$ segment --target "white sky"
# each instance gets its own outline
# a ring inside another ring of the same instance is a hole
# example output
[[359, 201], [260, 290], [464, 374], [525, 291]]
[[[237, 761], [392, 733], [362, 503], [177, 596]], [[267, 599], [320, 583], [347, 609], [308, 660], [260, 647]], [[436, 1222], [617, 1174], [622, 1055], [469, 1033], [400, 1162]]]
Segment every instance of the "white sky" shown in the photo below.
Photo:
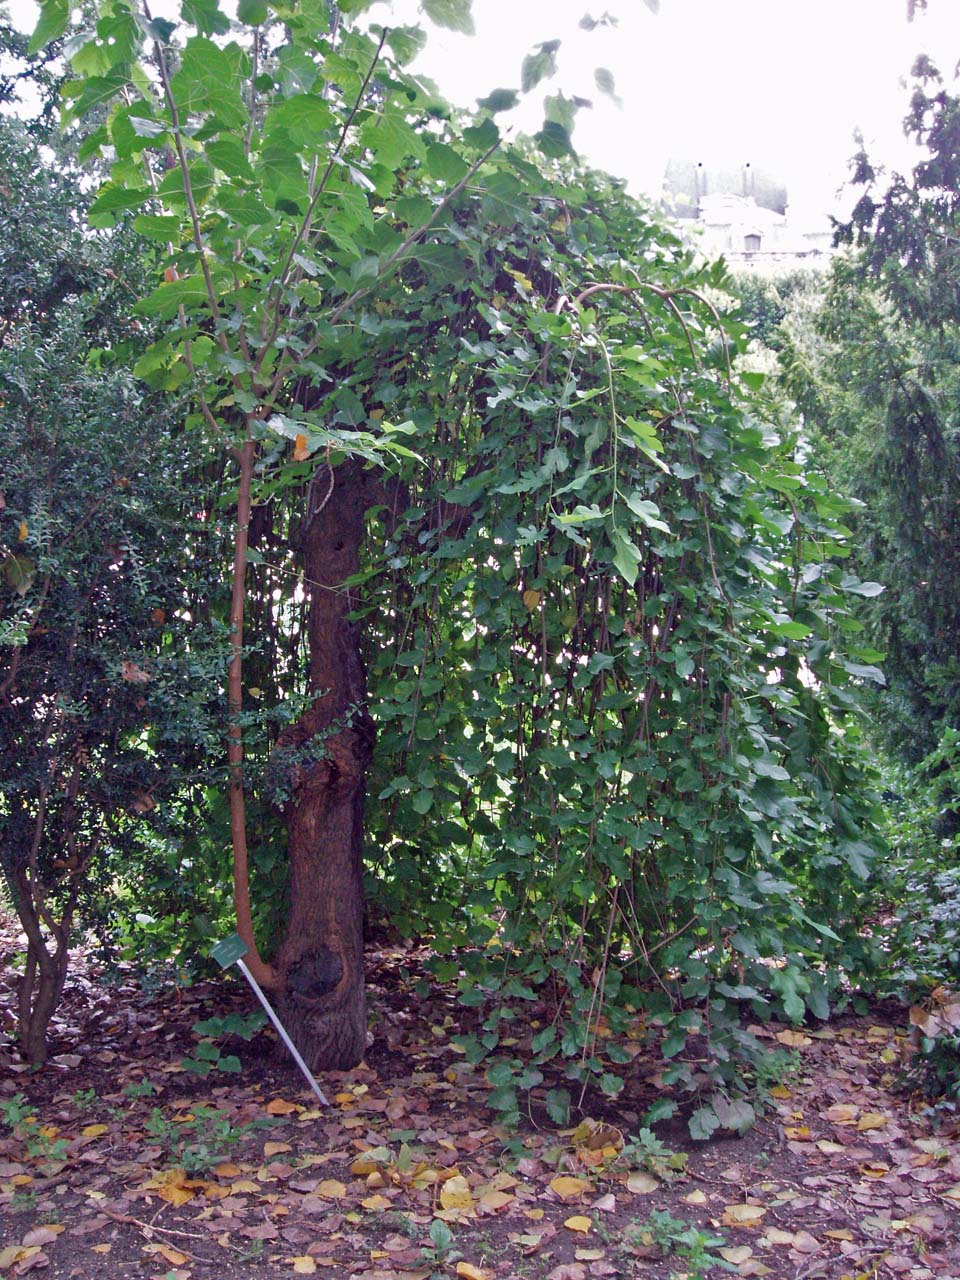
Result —
[[[446, 97], [465, 108], [496, 87], [519, 87], [521, 59], [538, 41], [561, 38], [558, 76], [535, 89], [531, 108], [517, 114], [518, 127], [536, 129], [544, 93], [561, 90], [593, 99], [594, 108], [579, 115], [573, 142], [587, 161], [628, 179], [632, 190], [657, 195], [669, 157], [717, 166], [749, 163], [770, 170], [787, 184], [793, 216], [805, 229], [836, 208], [836, 194], [845, 180], [856, 128], [863, 132], [872, 158], [895, 168], [910, 168], [914, 150], [904, 142], [901, 124], [908, 104], [907, 77], [917, 53], [927, 51], [949, 80], [960, 57], [960, 7], [955, 0], [929, 0], [928, 10], [907, 23], [906, 0], [662, 0], [657, 17], [639, 0], [473, 0], [477, 33], [473, 38], [434, 28], [418, 68], [434, 79]], [[417, 0], [378, 0], [370, 16], [379, 21], [416, 21]], [[619, 109], [595, 89], [592, 70], [600, 65], [612, 70], [623, 105]], [[576, 26], [586, 11], [597, 17], [607, 9], [619, 18], [619, 26], [586, 32]], [[10, 0], [14, 20], [30, 30], [36, 10], [31, 0]]]

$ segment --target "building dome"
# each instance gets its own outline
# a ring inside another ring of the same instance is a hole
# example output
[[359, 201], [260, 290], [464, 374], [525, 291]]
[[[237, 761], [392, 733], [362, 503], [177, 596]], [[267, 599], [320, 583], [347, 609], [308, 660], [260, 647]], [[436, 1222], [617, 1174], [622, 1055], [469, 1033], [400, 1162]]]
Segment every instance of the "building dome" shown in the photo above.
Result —
[[663, 205], [673, 217], [694, 219], [700, 216], [703, 197], [732, 196], [753, 201], [756, 206], [784, 217], [787, 206], [787, 190], [785, 185], [767, 170], [748, 161], [735, 165], [718, 165], [705, 162], [671, 159], [665, 171]]

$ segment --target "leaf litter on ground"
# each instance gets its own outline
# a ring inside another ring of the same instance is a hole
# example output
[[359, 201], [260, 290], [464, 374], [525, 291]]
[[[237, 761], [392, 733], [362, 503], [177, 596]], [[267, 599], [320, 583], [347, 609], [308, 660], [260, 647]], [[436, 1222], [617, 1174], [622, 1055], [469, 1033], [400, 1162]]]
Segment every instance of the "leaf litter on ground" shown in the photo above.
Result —
[[[92, 966], [71, 984], [55, 1033], [58, 1051], [38, 1075], [25, 1071], [11, 1047], [1, 1049], [0, 1116], [22, 1118], [0, 1126], [0, 1274], [120, 1278], [135, 1273], [179, 1280], [217, 1280], [224, 1274], [348, 1276], [357, 1280], [425, 1280], [434, 1275], [483, 1280], [514, 1277], [572, 1280], [621, 1276], [719, 1275], [927, 1280], [960, 1276], [960, 1143], [954, 1133], [934, 1133], [923, 1110], [891, 1089], [908, 1031], [860, 1018], [804, 1032], [770, 1025], [753, 1031], [799, 1054], [799, 1073], [769, 1090], [769, 1107], [747, 1137], [693, 1144], [675, 1123], [659, 1132], [665, 1149], [684, 1148], [674, 1167], [639, 1168], [631, 1142], [651, 1101], [658, 1063], [637, 1056], [630, 1086], [618, 1100], [587, 1099], [588, 1112], [561, 1130], [535, 1107], [517, 1134], [504, 1131], [486, 1105], [486, 1081], [465, 1062], [451, 1039], [458, 1018], [448, 992], [425, 977], [417, 951], [398, 947], [369, 957], [378, 1018], [374, 1042], [362, 1067], [330, 1078], [331, 1108], [319, 1109], [265, 1034], [237, 1047], [243, 1070], [227, 1080], [184, 1071], [196, 1018], [244, 1004], [244, 992], [226, 986], [143, 991], [132, 973], [107, 992]], [[14, 998], [10, 986], [0, 989], [0, 1009]]]

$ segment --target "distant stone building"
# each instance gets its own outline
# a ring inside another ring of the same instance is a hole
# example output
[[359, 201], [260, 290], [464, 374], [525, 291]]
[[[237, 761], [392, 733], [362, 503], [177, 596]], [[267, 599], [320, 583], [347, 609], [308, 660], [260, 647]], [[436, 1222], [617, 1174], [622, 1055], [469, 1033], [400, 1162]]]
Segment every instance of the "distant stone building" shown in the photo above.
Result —
[[723, 255], [729, 264], [739, 270], [753, 270], [763, 274], [781, 274], [799, 267], [824, 265], [832, 252], [829, 227], [802, 230], [790, 221], [786, 187], [766, 171], [749, 163], [722, 168], [695, 162], [670, 161], [665, 174], [663, 204], [667, 213], [679, 220], [683, 236], [712, 256]]

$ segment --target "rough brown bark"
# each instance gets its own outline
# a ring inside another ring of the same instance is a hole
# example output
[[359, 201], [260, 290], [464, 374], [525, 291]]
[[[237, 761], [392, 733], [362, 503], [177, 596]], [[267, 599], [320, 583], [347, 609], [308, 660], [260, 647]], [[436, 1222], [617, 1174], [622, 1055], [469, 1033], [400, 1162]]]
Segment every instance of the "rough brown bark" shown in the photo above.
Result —
[[348, 1069], [363, 1059], [367, 1035], [363, 972], [362, 838], [365, 776], [373, 750], [374, 726], [366, 708], [366, 679], [359, 649], [359, 626], [347, 617], [356, 602], [342, 583], [358, 571], [366, 508], [376, 500], [368, 478], [357, 463], [347, 461], [333, 471], [322, 467], [312, 487], [301, 535], [305, 580], [309, 596], [310, 689], [316, 696], [306, 712], [278, 740], [271, 766], [272, 782], [281, 794], [288, 837], [291, 903], [286, 934], [275, 962], [283, 982], [280, 1016], [311, 1069]]

